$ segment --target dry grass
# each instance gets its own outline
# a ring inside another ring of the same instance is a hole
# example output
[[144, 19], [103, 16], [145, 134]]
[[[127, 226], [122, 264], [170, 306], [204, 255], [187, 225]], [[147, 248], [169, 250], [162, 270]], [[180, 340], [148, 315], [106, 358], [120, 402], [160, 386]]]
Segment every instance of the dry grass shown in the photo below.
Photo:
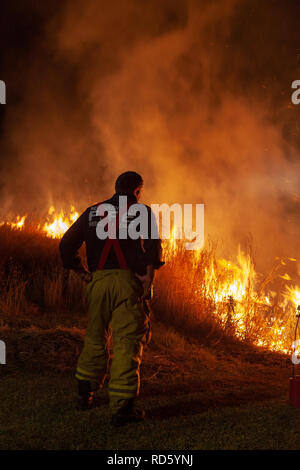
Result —
[[[183, 332], [186, 337], [193, 337], [207, 345], [214, 345], [221, 342], [231, 342], [237, 338], [249, 344], [261, 344], [269, 349], [279, 344], [281, 348], [289, 348], [292, 342], [293, 318], [288, 311], [283, 311], [277, 302], [272, 307], [256, 302], [253, 294], [254, 290], [260, 294], [273, 279], [276, 269], [254, 286], [254, 282], [249, 281], [246, 287], [247, 294], [242, 303], [236, 302], [234, 298], [227, 298], [217, 302], [212, 292], [225, 280], [226, 272], [218, 268], [215, 252], [215, 247], [212, 243], [206, 249], [201, 251], [196, 258], [193, 252], [185, 251], [180, 243], [165, 250], [166, 265], [159, 271], [155, 281], [153, 308], [156, 317], [166, 324], [175, 328], [164, 340], [180, 346]], [[58, 240], [53, 240], [33, 229], [27, 228], [21, 231], [12, 229], [6, 226], [0, 226], [0, 308], [2, 325], [13, 317], [26, 320], [34, 318], [37, 325], [45, 328], [68, 323], [67, 318], [72, 319], [73, 324], [82, 324], [81, 318], [85, 311], [84, 284], [74, 273], [65, 272], [62, 268], [58, 248]], [[208, 287], [205, 273], [213, 267], [214, 275]], [[236, 311], [240, 311], [243, 318], [243, 330], [239, 328]], [[81, 253], [85, 264], [84, 249]]]
[[[247, 345], [235, 344], [226, 349], [224, 344], [209, 348], [181, 335], [172, 328], [169, 328], [152, 318], [153, 337], [149, 346], [145, 347], [141, 372], [144, 396], [165, 392], [174, 395], [178, 393], [203, 390], [205, 392], [223, 390], [249, 401], [261, 398], [281, 396], [286, 390], [289, 372], [284, 359], [281, 355], [265, 351], [260, 351]], [[74, 372], [79, 354], [82, 348], [85, 330], [74, 327], [70, 328], [60, 327], [45, 329], [34, 326], [19, 327], [7, 326], [0, 328], [0, 337], [7, 343], [7, 367], [1, 370], [2, 374], [9, 374], [19, 370], [31, 372], [46, 373], [53, 371], [60, 374]], [[111, 347], [109, 350], [111, 360]]]
[[16, 316], [29, 315], [37, 312], [41, 313], [46, 312], [61, 314], [68, 312], [79, 312], [84, 310], [83, 285], [82, 281], [75, 275], [67, 273], [62, 269], [58, 248], [58, 240], [50, 239], [42, 233], [29, 229], [18, 231], [3, 225], [0, 229], [0, 277], [1, 287], [0, 308], [3, 316]]
[[258, 276], [254, 271], [254, 263], [249, 254], [247, 259], [249, 264], [243, 268], [253, 270], [245, 282], [245, 294], [242, 300], [237, 300], [232, 296], [227, 296], [218, 301], [216, 294], [220, 286], [225, 285], [232, 274], [218, 263], [216, 256], [216, 246], [212, 243], [198, 254], [184, 250], [182, 243], [177, 241], [174, 248], [174, 242], [170, 251], [166, 250], [167, 263], [157, 274], [153, 307], [159, 318], [167, 324], [172, 324], [180, 331], [201, 339], [206, 344], [212, 344], [232, 338], [236, 338], [248, 344], [256, 344], [272, 350], [289, 350], [292, 345], [295, 322], [294, 307], [290, 304], [283, 308], [281, 303], [282, 293], [279, 288], [275, 299], [270, 306], [260, 300], [271, 286], [274, 290], [274, 284], [278, 276], [278, 269], [280, 265], [280, 260], [274, 265], [271, 271], [264, 276]]

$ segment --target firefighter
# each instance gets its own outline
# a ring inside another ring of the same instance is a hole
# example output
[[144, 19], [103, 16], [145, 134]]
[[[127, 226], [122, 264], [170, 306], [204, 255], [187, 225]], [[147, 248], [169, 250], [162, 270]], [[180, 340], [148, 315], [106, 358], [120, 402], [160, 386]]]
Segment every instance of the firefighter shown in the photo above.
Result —
[[[164, 264], [161, 260], [161, 241], [158, 236], [155, 218], [150, 208], [143, 205], [147, 210], [149, 237], [133, 239], [129, 237], [121, 239], [118, 229], [122, 214], [119, 213], [121, 196], [126, 196], [127, 206], [139, 202], [143, 187], [143, 178], [135, 172], [129, 170], [118, 177], [115, 184], [115, 194], [109, 199], [86, 209], [64, 235], [60, 243], [60, 252], [64, 268], [76, 271], [87, 284], [85, 293], [88, 307], [88, 324], [83, 349], [79, 357], [75, 376], [78, 383], [78, 398], [77, 409], [83, 410], [92, 408], [94, 401], [94, 394], [103, 383], [107, 372], [107, 347], [106, 340], [109, 326], [112, 330], [113, 344], [113, 351], [108, 388], [112, 424], [118, 426], [131, 422], [144, 420], [145, 411], [134, 408], [135, 400], [139, 393], [140, 383], [139, 369], [144, 345], [150, 341], [150, 322], [146, 299], [151, 288], [155, 271]], [[116, 237], [98, 237], [97, 226], [100, 221], [104, 221], [104, 213], [100, 216], [99, 207], [103, 204], [109, 204], [115, 209]], [[88, 271], [84, 269], [78, 250], [85, 241]], [[153, 226], [156, 234], [153, 238]], [[131, 220], [128, 216], [126, 224]]]

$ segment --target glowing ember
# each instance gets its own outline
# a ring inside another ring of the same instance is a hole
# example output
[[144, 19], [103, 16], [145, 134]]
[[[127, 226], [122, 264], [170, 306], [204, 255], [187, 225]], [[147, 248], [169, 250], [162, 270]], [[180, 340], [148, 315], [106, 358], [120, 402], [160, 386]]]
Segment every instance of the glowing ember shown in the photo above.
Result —
[[287, 274], [285, 274], [281, 276], [280, 277], [285, 280], [291, 280], [290, 276], [286, 273]]

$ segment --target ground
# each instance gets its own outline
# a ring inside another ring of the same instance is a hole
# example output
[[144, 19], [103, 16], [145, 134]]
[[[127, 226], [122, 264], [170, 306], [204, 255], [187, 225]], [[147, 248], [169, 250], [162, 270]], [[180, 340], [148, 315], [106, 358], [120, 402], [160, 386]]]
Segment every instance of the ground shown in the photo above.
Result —
[[129, 425], [116, 431], [109, 423], [107, 384], [97, 393], [97, 408], [86, 412], [75, 411], [76, 387], [73, 372], [82, 343], [85, 328], [74, 328], [64, 325], [48, 329], [39, 316], [37, 322], [32, 319], [6, 322], [0, 331], [0, 335], [7, 343], [8, 354], [6, 366], [0, 366], [1, 382], [0, 449], [103, 449], [107, 450], [146, 449], [160, 450], [171, 449], [185, 450], [204, 449], [298, 449], [300, 445], [300, 410], [290, 406], [288, 402], [288, 388], [290, 369], [284, 355], [272, 353], [243, 344], [233, 339], [207, 347], [158, 321], [153, 318], [153, 336], [151, 344], [145, 349], [141, 370], [142, 386], [138, 403], [147, 412], [147, 421], [137, 425]]

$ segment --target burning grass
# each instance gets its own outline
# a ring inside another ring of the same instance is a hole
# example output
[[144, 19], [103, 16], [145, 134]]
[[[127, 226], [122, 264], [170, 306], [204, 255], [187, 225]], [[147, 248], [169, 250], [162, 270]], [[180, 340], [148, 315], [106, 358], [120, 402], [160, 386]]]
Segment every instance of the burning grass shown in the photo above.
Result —
[[157, 293], [155, 308], [159, 311], [160, 317], [184, 330], [189, 334], [200, 335], [204, 341], [212, 343], [220, 341], [224, 336], [237, 338], [243, 341], [275, 351], [289, 352], [291, 348], [295, 323], [295, 309], [300, 291], [297, 287], [290, 288], [286, 286], [284, 292], [282, 279], [286, 280], [287, 276], [281, 276], [281, 269], [287, 265], [283, 259], [276, 260], [270, 272], [264, 276], [256, 273], [250, 249], [246, 255], [239, 248], [236, 262], [216, 258], [216, 246], [212, 243], [206, 248], [200, 251], [185, 251], [183, 241], [172, 240], [165, 243], [165, 257], [167, 261], [166, 266], [159, 272], [157, 280]]
[[[211, 242], [204, 249], [196, 251], [186, 251], [182, 241], [173, 239], [164, 242], [164, 257], [167, 263], [157, 274], [154, 287], [153, 310], [159, 319], [194, 337], [204, 344], [212, 344], [231, 339], [242, 341], [276, 351], [289, 352], [292, 346], [296, 307], [300, 289], [287, 284], [290, 280], [289, 275], [282, 275], [282, 268], [286, 266], [284, 260], [277, 260], [267, 277], [256, 274], [251, 252], [245, 254], [239, 249], [236, 262], [216, 258], [216, 246]], [[0, 304], [2, 325], [12, 316], [38, 318], [47, 325], [47, 316], [52, 328], [54, 318], [60, 325], [60, 318], [74, 318], [85, 313], [84, 284], [75, 274], [62, 270], [58, 249], [59, 240], [51, 237], [34, 227], [26, 226], [22, 228], [5, 224], [0, 227], [0, 267], [1, 289]], [[82, 250], [83, 261], [85, 262], [84, 250]]]

